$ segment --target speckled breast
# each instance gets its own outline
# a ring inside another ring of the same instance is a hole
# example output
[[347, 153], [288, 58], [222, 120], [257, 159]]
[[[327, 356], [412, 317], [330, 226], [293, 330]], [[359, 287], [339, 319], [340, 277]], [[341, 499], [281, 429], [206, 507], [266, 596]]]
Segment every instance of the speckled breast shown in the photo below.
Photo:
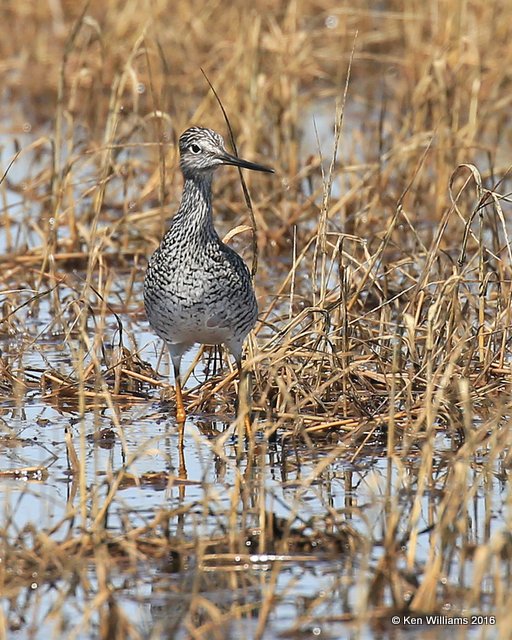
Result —
[[181, 256], [166, 256], [159, 248], [152, 257], [146, 273], [144, 285], [144, 301], [149, 322], [157, 334], [168, 343], [190, 343], [219, 344], [229, 342], [235, 337], [243, 340], [256, 322], [258, 309], [248, 270], [242, 259], [226, 246], [214, 252], [203, 251], [201, 255]]

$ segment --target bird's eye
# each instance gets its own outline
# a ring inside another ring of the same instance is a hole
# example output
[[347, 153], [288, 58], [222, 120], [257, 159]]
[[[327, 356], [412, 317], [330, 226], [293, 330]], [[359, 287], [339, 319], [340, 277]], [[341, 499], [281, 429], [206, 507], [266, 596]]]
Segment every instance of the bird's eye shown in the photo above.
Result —
[[194, 143], [195, 144], [191, 144], [189, 148], [191, 152], [195, 154], [199, 154], [201, 151], [201, 150], [200, 146]]

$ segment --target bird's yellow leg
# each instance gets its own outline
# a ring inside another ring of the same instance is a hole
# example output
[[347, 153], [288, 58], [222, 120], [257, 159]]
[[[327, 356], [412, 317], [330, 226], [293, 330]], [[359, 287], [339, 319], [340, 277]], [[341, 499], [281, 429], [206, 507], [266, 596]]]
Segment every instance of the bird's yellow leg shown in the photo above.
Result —
[[176, 420], [180, 426], [183, 426], [185, 421], [186, 415], [183, 400], [183, 398], [180, 371], [181, 361], [183, 350], [179, 348], [181, 345], [174, 345], [168, 344], [174, 371], [176, 406]]
[[184, 404], [180, 377], [178, 375], [175, 380], [176, 407], [176, 418], [177, 422], [181, 424], [185, 422], [186, 414]]
[[249, 415], [245, 415], [244, 418], [244, 427], [247, 437], [250, 437], [252, 434], [252, 425], [251, 420]]
[[252, 405], [251, 396], [251, 374], [243, 369], [241, 363], [238, 365], [239, 379], [238, 402], [238, 418], [243, 424], [246, 437], [250, 438], [252, 435], [251, 410]]

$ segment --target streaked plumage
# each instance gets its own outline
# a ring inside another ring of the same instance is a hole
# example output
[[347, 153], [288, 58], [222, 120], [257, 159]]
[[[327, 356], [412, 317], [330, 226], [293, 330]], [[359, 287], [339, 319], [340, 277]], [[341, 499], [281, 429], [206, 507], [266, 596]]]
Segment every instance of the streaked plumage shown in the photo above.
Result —
[[258, 310], [249, 270], [240, 256], [220, 240], [212, 221], [212, 180], [214, 171], [221, 165], [234, 165], [260, 171], [274, 172], [269, 168], [239, 159], [227, 153], [221, 136], [210, 129], [193, 127], [183, 133], [179, 141], [180, 165], [184, 178], [183, 194], [179, 209], [161, 243], [150, 259], [144, 282], [144, 302], [149, 322], [156, 333], [167, 343], [173, 363], [176, 382], [178, 420], [184, 419], [179, 372], [183, 354], [195, 343], [212, 344], [226, 344], [240, 368], [243, 342], [256, 321]]

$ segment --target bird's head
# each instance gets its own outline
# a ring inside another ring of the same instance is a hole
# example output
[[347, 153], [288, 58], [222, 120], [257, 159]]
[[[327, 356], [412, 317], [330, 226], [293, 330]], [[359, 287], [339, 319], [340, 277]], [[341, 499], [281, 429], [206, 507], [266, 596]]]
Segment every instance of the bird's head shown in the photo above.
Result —
[[211, 173], [221, 165], [231, 165], [258, 171], [273, 173], [273, 169], [262, 165], [244, 160], [230, 154], [226, 150], [222, 136], [210, 129], [195, 126], [188, 129], [179, 138], [180, 166], [185, 177], [192, 177], [198, 174]]

